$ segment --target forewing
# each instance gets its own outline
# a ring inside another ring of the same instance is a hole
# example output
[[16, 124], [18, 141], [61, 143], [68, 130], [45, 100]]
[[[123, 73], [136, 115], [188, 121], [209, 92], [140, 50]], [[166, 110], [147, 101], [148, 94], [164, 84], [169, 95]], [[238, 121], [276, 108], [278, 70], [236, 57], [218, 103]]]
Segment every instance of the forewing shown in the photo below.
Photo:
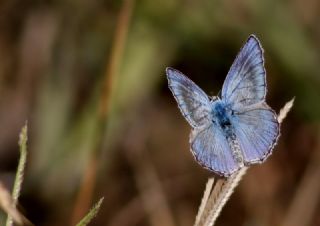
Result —
[[248, 165], [262, 162], [270, 155], [280, 133], [279, 128], [279, 124], [275, 112], [269, 107], [264, 103], [263, 104], [259, 104], [260, 106], [243, 110], [241, 113], [237, 113], [232, 119], [232, 123], [234, 127], [236, 136], [241, 148], [243, 155], [245, 164]]
[[183, 115], [192, 127], [198, 127], [210, 122], [210, 101], [208, 97], [197, 85], [184, 75], [180, 72], [176, 70], [171, 68], [167, 68], [166, 71], [170, 90], [171, 90], [174, 96]]
[[222, 176], [228, 177], [229, 176], [240, 168], [233, 158], [231, 150], [226, 138], [221, 130], [213, 124], [212, 125], [202, 130], [193, 130], [191, 136], [190, 140], [191, 146], [191, 150], [196, 160], [204, 167]]
[[257, 103], [264, 100], [266, 92], [266, 75], [264, 66], [263, 51], [258, 39], [252, 34], [240, 51], [230, 69], [228, 73], [222, 89], [222, 98], [224, 101], [232, 106], [232, 108], [236, 110], [241, 107]]

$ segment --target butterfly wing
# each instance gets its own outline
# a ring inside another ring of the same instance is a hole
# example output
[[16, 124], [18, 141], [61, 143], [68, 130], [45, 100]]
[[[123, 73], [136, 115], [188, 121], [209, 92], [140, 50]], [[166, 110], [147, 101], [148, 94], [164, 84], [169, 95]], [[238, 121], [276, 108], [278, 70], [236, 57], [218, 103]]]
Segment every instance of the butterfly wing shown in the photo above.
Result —
[[235, 161], [232, 155], [232, 152], [229, 145], [227, 140], [222, 131], [218, 127], [213, 124], [201, 130], [193, 130], [191, 134], [190, 140], [191, 146], [191, 150], [194, 156], [198, 163], [204, 167], [222, 176], [228, 177], [229, 176], [240, 168], [240, 167]]
[[183, 115], [189, 123], [193, 128], [201, 126], [210, 123], [210, 101], [207, 95], [193, 82], [185, 76], [180, 72], [176, 70], [171, 68], [167, 68], [166, 71], [170, 89], [174, 96]]
[[234, 127], [236, 136], [241, 148], [245, 164], [248, 165], [255, 163], [259, 163], [264, 161], [271, 153], [274, 146], [275, 145], [280, 133], [279, 128], [279, 124], [275, 112], [268, 106], [264, 103], [257, 106], [251, 107], [246, 108], [234, 115], [232, 119], [232, 123]]
[[222, 93], [222, 98], [230, 107], [236, 113], [232, 117], [232, 124], [234, 128], [236, 136], [241, 148], [246, 165], [263, 161], [269, 156], [276, 141], [279, 135], [279, 124], [276, 117], [277, 117], [273, 110], [265, 103], [266, 87], [266, 75], [264, 66], [263, 51], [258, 39], [255, 36], [251, 35], [237, 56], [228, 74], [223, 86]]
[[263, 50], [260, 44], [258, 39], [252, 34], [240, 51], [230, 69], [228, 73], [222, 89], [222, 99], [227, 103], [235, 110], [245, 105], [249, 105], [257, 103], [265, 99], [266, 91], [266, 75], [264, 67]]

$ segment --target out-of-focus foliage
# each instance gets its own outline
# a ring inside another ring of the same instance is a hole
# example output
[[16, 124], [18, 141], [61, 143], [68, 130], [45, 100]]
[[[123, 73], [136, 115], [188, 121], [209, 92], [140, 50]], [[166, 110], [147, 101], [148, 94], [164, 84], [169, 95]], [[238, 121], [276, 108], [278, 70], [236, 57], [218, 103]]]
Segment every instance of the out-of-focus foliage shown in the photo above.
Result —
[[[63, 225], [80, 219], [72, 219], [78, 207], [86, 210], [99, 198], [104, 196], [105, 200], [94, 225], [192, 225], [209, 172], [198, 166], [189, 152], [188, 135], [190, 129], [177, 109], [176, 104], [167, 87], [164, 67], [171, 66], [183, 72], [211, 95], [216, 95], [221, 88], [224, 79], [239, 49], [252, 32], [258, 36], [265, 50], [268, 90], [267, 101], [276, 110], [295, 95], [295, 105], [282, 127], [282, 135], [274, 153], [264, 165], [251, 167], [218, 220], [217, 225], [280, 225], [293, 219], [301, 225], [318, 225], [320, 221], [319, 214], [319, 188], [303, 194], [307, 175], [320, 176], [318, 165], [309, 170], [314, 161], [319, 160], [320, 80], [320, 29], [319, 25], [320, 3], [315, 0], [276, 1], [230, 0], [172, 1], [168, 0], [78, 1], [25, 1], [11, 0], [0, 3], [0, 178], [8, 187], [12, 185], [18, 158], [17, 134], [27, 118], [30, 131], [29, 157], [21, 203], [26, 212], [27, 218], [37, 225]], [[112, 82], [106, 86], [111, 92], [107, 104], [101, 101], [108, 76], [113, 76]], [[114, 51], [119, 52], [114, 73], [109, 73], [114, 57]], [[103, 121], [99, 110], [101, 105], [108, 105], [108, 112]], [[295, 210], [295, 200], [301, 196], [306, 203]], [[318, 188], [316, 181], [311, 188]]]

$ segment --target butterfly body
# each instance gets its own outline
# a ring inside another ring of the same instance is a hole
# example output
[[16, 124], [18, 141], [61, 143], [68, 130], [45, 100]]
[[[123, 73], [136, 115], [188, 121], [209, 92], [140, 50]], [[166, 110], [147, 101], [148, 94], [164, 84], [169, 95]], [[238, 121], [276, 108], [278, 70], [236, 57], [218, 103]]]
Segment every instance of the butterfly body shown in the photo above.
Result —
[[228, 134], [231, 126], [231, 119], [230, 121], [231, 115], [231, 109], [228, 109], [225, 103], [224, 103], [219, 99], [213, 102], [212, 103], [212, 122], [214, 123], [226, 132], [226, 136]]
[[215, 126], [215, 128], [221, 130], [226, 139], [234, 157], [236, 161], [239, 165], [241, 168], [244, 164], [243, 159], [243, 157], [241, 153], [240, 147], [236, 137], [235, 129], [233, 125], [235, 124], [236, 116], [235, 111], [232, 110], [228, 104], [224, 102], [219, 98], [215, 99], [217, 100], [211, 102], [212, 106], [212, 122]]
[[276, 114], [265, 102], [266, 88], [266, 82], [262, 47], [256, 37], [251, 35], [233, 63], [222, 88], [221, 98], [217, 97], [210, 98], [194, 83], [180, 72], [171, 68], [167, 68], [167, 75], [169, 83], [169, 87], [173, 94], [177, 102], [181, 112], [193, 129], [190, 138], [191, 151], [198, 162], [206, 168], [222, 176], [228, 177], [245, 165], [249, 165], [263, 162], [270, 154], [280, 134], [279, 124]]

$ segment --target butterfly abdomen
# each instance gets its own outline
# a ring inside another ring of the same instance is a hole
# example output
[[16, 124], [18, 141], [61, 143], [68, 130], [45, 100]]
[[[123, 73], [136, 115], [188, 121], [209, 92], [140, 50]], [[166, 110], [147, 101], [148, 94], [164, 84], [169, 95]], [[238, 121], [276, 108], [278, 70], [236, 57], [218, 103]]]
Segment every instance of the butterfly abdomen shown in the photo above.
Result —
[[213, 102], [212, 111], [212, 119], [213, 123], [217, 125], [222, 131], [226, 138], [231, 150], [232, 150], [232, 154], [235, 160], [239, 165], [241, 168], [243, 165], [243, 157], [239, 143], [236, 137], [234, 128], [233, 127], [231, 122], [230, 117], [232, 117], [232, 113], [222, 101], [216, 100], [218, 101]]
[[240, 145], [234, 133], [233, 132], [231, 136], [227, 136], [227, 140], [231, 150], [232, 150], [232, 154], [235, 160], [241, 168], [242, 167], [244, 166], [244, 160], [243, 155], [241, 151]]

